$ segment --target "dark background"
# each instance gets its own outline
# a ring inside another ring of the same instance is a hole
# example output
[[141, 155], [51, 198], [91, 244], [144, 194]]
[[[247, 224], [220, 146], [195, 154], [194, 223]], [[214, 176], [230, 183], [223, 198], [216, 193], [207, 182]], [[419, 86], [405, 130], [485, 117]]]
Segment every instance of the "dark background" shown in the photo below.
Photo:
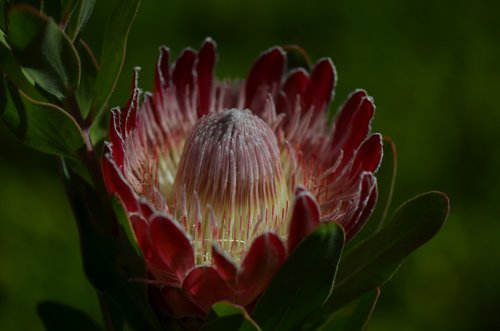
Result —
[[[365, 88], [374, 98], [378, 108], [373, 129], [393, 138], [397, 145], [399, 167], [394, 201], [396, 205], [421, 192], [438, 189], [449, 194], [452, 206], [450, 217], [445, 227], [431, 242], [407, 259], [392, 281], [385, 286], [369, 328], [373, 331], [454, 330], [500, 330], [500, 283], [500, 221], [499, 216], [500, 155], [498, 145], [500, 122], [500, 6], [498, 1], [432, 0], [388, 1], [272, 1], [258, 0], [248, 1], [208, 0], [162, 1], [144, 0], [129, 37], [128, 52], [122, 75], [109, 106], [123, 105], [127, 99], [133, 66], [142, 66], [141, 85], [146, 90], [152, 89], [152, 77], [159, 45], [166, 44], [176, 56], [184, 46], [198, 47], [206, 36], [212, 36], [218, 43], [219, 55], [217, 74], [218, 78], [244, 78], [249, 67], [262, 51], [273, 45], [296, 43], [306, 49], [313, 60], [327, 56], [332, 58], [338, 71], [338, 87], [332, 107], [334, 112], [354, 88]], [[96, 319], [100, 319], [96, 297], [82, 273], [76, 229], [62, 187], [55, 159], [23, 147], [0, 125], [0, 330], [43, 330], [35, 311], [36, 303], [45, 299], [57, 300], [85, 310]], [[115, 1], [101, 1], [97, 5], [84, 37], [98, 55], [100, 38]]]

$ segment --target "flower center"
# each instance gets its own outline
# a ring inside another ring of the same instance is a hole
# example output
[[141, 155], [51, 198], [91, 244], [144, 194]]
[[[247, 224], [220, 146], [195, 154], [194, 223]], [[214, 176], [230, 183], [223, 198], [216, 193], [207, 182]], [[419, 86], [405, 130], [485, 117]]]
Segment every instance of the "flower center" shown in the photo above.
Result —
[[174, 210], [177, 217], [192, 237], [196, 250], [198, 263], [208, 262], [210, 255], [210, 245], [214, 242], [238, 261], [245, 249], [245, 244], [250, 242], [257, 235], [267, 230], [273, 230], [279, 233], [284, 231], [287, 211], [288, 189], [284, 177], [277, 140], [272, 130], [264, 121], [247, 110], [232, 109], [219, 113], [213, 113], [198, 120], [185, 142], [174, 184]]

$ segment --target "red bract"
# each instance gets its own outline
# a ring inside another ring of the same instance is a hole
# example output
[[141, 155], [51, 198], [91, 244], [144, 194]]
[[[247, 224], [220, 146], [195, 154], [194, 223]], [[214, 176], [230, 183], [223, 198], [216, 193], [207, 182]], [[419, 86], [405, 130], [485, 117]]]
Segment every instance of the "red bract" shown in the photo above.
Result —
[[149, 271], [151, 284], [161, 293], [160, 303], [170, 315], [205, 315], [216, 301], [225, 300], [250, 308], [294, 248], [321, 222], [335, 221], [343, 226], [348, 241], [358, 232], [372, 212], [377, 198], [376, 180], [374, 176], [382, 158], [382, 140], [380, 135], [370, 133], [370, 124], [375, 108], [372, 100], [362, 89], [352, 93], [341, 109], [332, 128], [327, 125], [326, 114], [336, 82], [335, 69], [330, 59], [320, 59], [310, 72], [304, 69], [286, 70], [286, 53], [279, 47], [269, 49], [256, 61], [244, 83], [214, 80], [215, 63], [217, 58], [215, 42], [207, 38], [198, 52], [186, 48], [171, 66], [168, 49], [161, 48], [156, 70], [154, 91], [143, 95], [137, 86], [137, 73], [134, 80], [131, 97], [126, 107], [113, 109], [108, 142], [103, 163], [103, 174], [109, 192], [118, 196], [126, 210]]

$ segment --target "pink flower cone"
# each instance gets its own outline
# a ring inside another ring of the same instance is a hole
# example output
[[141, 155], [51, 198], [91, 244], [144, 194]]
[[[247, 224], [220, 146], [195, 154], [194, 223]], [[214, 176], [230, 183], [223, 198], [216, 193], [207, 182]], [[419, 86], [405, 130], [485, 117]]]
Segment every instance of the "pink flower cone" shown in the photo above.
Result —
[[113, 109], [103, 165], [103, 175], [109, 192], [118, 196], [126, 210], [149, 271], [149, 282], [159, 294], [154, 302], [167, 313], [178, 316], [205, 315], [216, 301], [226, 300], [250, 309], [291, 252], [321, 222], [335, 221], [343, 226], [348, 241], [357, 233], [371, 214], [377, 199], [376, 171], [382, 159], [382, 139], [380, 134], [372, 134], [370, 125], [375, 109], [372, 99], [362, 89], [352, 93], [342, 107], [332, 127], [327, 126], [326, 114], [336, 82], [336, 71], [330, 59], [320, 59], [308, 73], [303, 68], [286, 71], [286, 53], [279, 47], [270, 48], [256, 61], [244, 82], [215, 81], [216, 44], [208, 38], [198, 52], [186, 48], [173, 64], [169, 64], [169, 49], [161, 48], [157, 65], [153, 93], [141, 93], [135, 77], [130, 98], [126, 107]]

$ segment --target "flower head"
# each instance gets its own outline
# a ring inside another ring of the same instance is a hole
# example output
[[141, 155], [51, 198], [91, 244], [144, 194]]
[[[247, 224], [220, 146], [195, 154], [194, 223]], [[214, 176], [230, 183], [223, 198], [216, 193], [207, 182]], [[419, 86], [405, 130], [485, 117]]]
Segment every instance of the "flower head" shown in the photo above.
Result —
[[286, 70], [286, 53], [279, 47], [269, 49], [256, 61], [244, 82], [215, 81], [216, 44], [208, 38], [198, 52], [186, 48], [171, 66], [168, 49], [161, 48], [157, 66], [153, 93], [141, 93], [135, 76], [131, 97], [126, 107], [113, 109], [103, 166], [103, 172], [108, 191], [118, 196], [126, 210], [152, 279], [161, 294], [162, 302], [168, 313], [176, 315], [205, 315], [215, 301], [227, 300], [250, 308], [290, 253], [321, 222], [337, 221], [344, 229], [348, 240], [358, 232], [372, 212], [377, 198], [376, 180], [374, 176], [382, 158], [382, 140], [380, 135], [371, 133], [370, 123], [375, 109], [372, 99], [362, 89], [352, 93], [342, 107], [332, 127], [328, 126], [326, 114], [336, 82], [335, 69], [330, 59], [320, 59], [309, 72], [303, 68]]

